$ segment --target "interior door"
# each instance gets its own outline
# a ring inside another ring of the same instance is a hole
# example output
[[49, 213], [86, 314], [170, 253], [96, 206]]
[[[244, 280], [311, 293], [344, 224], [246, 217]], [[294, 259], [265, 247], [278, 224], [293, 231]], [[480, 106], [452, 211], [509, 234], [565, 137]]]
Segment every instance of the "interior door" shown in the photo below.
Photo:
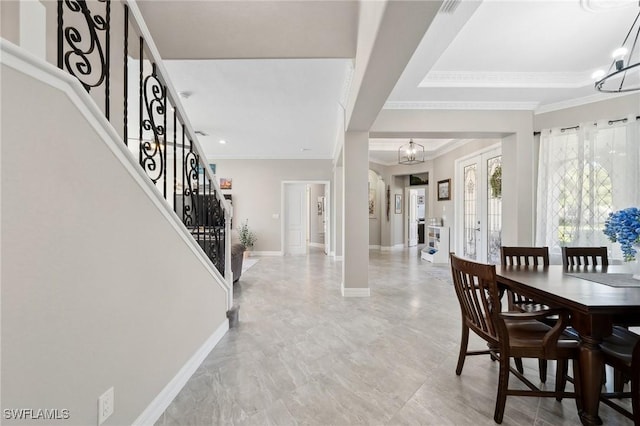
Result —
[[306, 236], [307, 234], [307, 222], [308, 218], [307, 211], [307, 197], [305, 184], [285, 184], [285, 215], [284, 219], [285, 237], [285, 246], [284, 250], [285, 254], [306, 254], [307, 250]]
[[330, 249], [330, 242], [329, 244], [330, 238], [330, 229], [329, 225], [330, 221], [330, 216], [328, 206], [328, 202], [330, 194], [329, 193], [329, 185], [325, 184], [324, 186], [325, 190], [324, 196], [322, 201], [323, 203], [323, 229], [325, 237], [324, 242], [324, 253], [328, 256]]
[[408, 227], [409, 233], [408, 246], [411, 247], [417, 246], [418, 242], [418, 229], [417, 206], [417, 199], [418, 195], [417, 190], [409, 190], [409, 197], [408, 220]]
[[458, 162], [457, 180], [458, 184], [456, 191], [458, 203], [462, 208], [462, 212], [457, 223], [457, 253], [461, 253], [463, 257], [481, 262], [497, 264], [500, 258], [502, 218], [501, 167], [502, 158], [500, 149], [494, 149]]

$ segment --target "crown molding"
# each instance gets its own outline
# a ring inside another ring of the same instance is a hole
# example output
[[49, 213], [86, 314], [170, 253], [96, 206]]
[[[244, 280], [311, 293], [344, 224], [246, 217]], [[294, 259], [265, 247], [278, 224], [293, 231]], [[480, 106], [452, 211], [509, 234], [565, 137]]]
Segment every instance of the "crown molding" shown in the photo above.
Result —
[[539, 106], [539, 102], [501, 102], [479, 101], [415, 101], [411, 102], [387, 101], [382, 109], [391, 110], [534, 110]]
[[540, 106], [534, 110], [534, 114], [536, 115], [555, 111], [579, 106], [624, 96], [634, 95], [635, 93], [608, 94], [604, 93], [597, 93], [585, 97], [568, 100]]
[[430, 71], [420, 83], [418, 87], [429, 88], [457, 87], [462, 88], [578, 88], [586, 86], [592, 83], [588, 72], [487, 72], [465, 71]]

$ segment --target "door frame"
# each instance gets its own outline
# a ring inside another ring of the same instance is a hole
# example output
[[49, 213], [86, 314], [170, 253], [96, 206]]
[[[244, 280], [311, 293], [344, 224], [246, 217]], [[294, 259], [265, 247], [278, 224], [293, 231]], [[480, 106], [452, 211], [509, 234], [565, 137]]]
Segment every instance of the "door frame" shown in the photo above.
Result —
[[454, 197], [455, 214], [454, 215], [454, 233], [452, 236], [455, 240], [453, 246], [455, 249], [455, 253], [462, 256], [463, 250], [463, 243], [460, 236], [464, 234], [464, 219], [463, 215], [464, 189], [463, 187], [464, 183], [461, 168], [461, 163], [465, 162], [475, 157], [479, 157], [492, 151], [499, 150], [502, 156], [502, 143], [500, 142], [484, 148], [468, 155], [466, 155], [455, 160], [454, 165], [454, 176], [455, 180]]
[[[280, 215], [281, 253], [284, 257], [286, 251], [285, 242], [285, 232], [287, 224], [285, 222], [285, 197], [286, 185], [301, 184], [307, 185], [314, 184], [324, 184], [326, 197], [327, 211], [331, 205], [331, 180], [285, 180], [281, 182], [281, 202]], [[331, 237], [331, 232], [325, 232], [325, 246], [332, 247], [330, 239]], [[307, 217], [304, 222], [307, 228], [304, 235], [308, 235], [309, 231], [309, 221], [310, 213], [308, 212]], [[326, 226], [330, 231], [331, 227], [331, 221], [333, 218], [329, 215], [325, 216], [327, 222]]]

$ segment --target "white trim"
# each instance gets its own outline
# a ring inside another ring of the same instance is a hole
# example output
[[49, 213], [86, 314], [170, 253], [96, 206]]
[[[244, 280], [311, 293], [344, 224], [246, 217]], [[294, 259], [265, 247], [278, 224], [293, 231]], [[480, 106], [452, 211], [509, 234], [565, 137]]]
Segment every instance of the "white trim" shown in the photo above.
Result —
[[381, 248], [381, 246], [379, 245], [369, 245], [369, 250], [380, 250]]
[[343, 297], [370, 297], [370, 288], [346, 288], [342, 282], [341, 288], [341, 292]]
[[629, 96], [637, 93], [606, 94], [608, 93], [598, 93], [580, 98], [567, 100], [545, 105], [539, 106], [534, 112], [535, 115], [556, 111], [588, 104], [596, 102], [603, 101], [624, 96]]
[[131, 425], [153, 425], [161, 416], [205, 359], [226, 333], [229, 328], [229, 322], [227, 318], [223, 322], [204, 343], [182, 367], [178, 372], [171, 380], [144, 410]]
[[405, 248], [404, 244], [395, 244], [397, 245], [389, 246], [383, 246], [381, 247], [381, 251], [393, 251], [402, 250]]
[[281, 251], [257, 251], [253, 250], [250, 255], [251, 257], [264, 256], [283, 256], [283, 252]]
[[325, 244], [323, 243], [316, 243], [310, 242], [309, 241], [308, 246], [318, 248], [324, 249], [325, 248]]
[[[281, 183], [281, 194], [280, 192], [281, 202], [280, 227], [281, 236], [280, 237], [282, 250], [278, 252], [280, 256], [283, 256], [285, 252], [285, 214], [283, 213], [285, 210], [285, 186], [291, 184], [302, 184], [306, 185], [313, 184], [321, 184], [325, 185], [325, 192], [327, 195], [327, 210], [331, 209], [331, 180], [283, 180]], [[325, 235], [326, 243], [331, 247], [331, 233], [327, 233], [330, 235]], [[330, 215], [329, 220], [328, 228], [331, 229], [331, 221], [334, 220]]]
[[383, 109], [388, 110], [477, 110], [534, 110], [539, 106], [539, 102], [506, 102], [478, 101], [418, 101], [410, 102], [388, 101], [384, 104]]
[[424, 88], [441, 88], [445, 87], [466, 88], [579, 88], [587, 86], [593, 82], [589, 71], [583, 72], [528, 72], [460, 71], [430, 71], [417, 87]]
[[4, 39], [0, 39], [0, 63], [25, 74], [65, 93], [101, 139], [137, 183], [144, 193], [181, 237], [207, 270], [214, 276], [217, 283], [226, 294], [227, 309], [232, 308], [232, 289], [201, 249], [185, 226], [177, 217], [168, 203], [159, 193], [155, 186], [141, 168], [138, 163], [113, 127], [104, 116], [102, 112], [77, 79], [69, 74], [46, 62]]

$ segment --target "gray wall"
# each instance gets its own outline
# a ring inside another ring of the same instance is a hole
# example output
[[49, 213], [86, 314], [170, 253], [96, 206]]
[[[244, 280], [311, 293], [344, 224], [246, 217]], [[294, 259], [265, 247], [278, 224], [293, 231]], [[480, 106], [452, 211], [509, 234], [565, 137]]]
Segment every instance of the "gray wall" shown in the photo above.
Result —
[[216, 173], [218, 178], [232, 178], [232, 189], [224, 192], [232, 194], [234, 210], [233, 225], [235, 230], [238, 224], [248, 219], [249, 226], [257, 235], [257, 240], [253, 250], [259, 254], [278, 254], [281, 250], [282, 182], [295, 180], [306, 181], [331, 181], [333, 174], [332, 160], [221, 160], [209, 159], [208, 163], [216, 163]]
[[115, 391], [115, 412], [104, 425], [131, 424], [217, 329], [226, 323], [226, 294], [178, 230], [151, 199], [66, 94], [3, 65], [2, 69], [1, 188], [2, 194], [1, 235], [2, 266], [1, 277], [2, 370], [1, 375], [2, 408], [68, 408], [73, 424], [97, 424], [97, 397], [113, 385]]

